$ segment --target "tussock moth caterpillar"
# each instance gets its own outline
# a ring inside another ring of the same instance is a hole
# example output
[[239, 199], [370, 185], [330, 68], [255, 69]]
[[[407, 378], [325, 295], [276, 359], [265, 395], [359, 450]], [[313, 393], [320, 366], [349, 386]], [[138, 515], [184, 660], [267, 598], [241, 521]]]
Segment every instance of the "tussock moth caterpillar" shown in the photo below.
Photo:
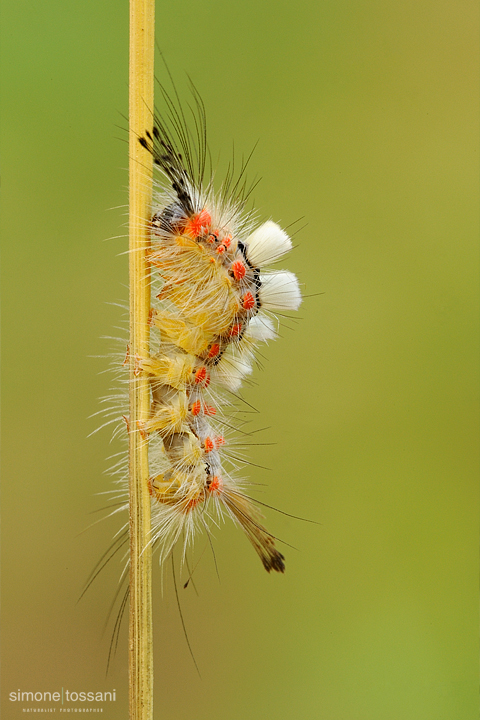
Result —
[[[176, 101], [160, 85], [167, 110], [162, 116], [155, 112], [151, 128], [137, 139], [152, 155], [157, 173], [149, 227], [150, 245], [148, 256], [152, 286], [150, 316], [151, 336], [149, 356], [135, 358], [135, 373], [148, 376], [151, 390], [150, 415], [136, 427], [149, 447], [149, 489], [152, 506], [151, 542], [163, 562], [182, 538], [184, 554], [198, 532], [228, 517], [243, 529], [267, 571], [284, 572], [284, 558], [275, 545], [275, 539], [262, 524], [262, 515], [255, 502], [245, 491], [247, 482], [238, 477], [239, 461], [229, 444], [232, 398], [251, 371], [258, 345], [278, 337], [276, 312], [297, 311], [302, 299], [297, 279], [291, 272], [270, 268], [293, 247], [285, 230], [271, 220], [258, 225], [253, 212], [245, 209], [250, 190], [245, 182], [245, 162], [236, 176], [232, 165], [218, 191], [214, 187], [214, 177], [207, 147], [205, 112], [202, 101], [192, 84], [194, 103], [192, 133], [175, 91]], [[122, 409], [127, 431], [132, 430]]]

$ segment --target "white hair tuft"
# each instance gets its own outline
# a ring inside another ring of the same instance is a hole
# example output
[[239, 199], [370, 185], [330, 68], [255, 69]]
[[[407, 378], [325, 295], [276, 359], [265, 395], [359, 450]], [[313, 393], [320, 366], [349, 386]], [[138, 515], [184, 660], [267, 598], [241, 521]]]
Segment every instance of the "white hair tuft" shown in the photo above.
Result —
[[297, 310], [301, 303], [302, 299], [297, 279], [295, 275], [288, 271], [275, 271], [261, 276], [260, 300], [263, 308], [269, 310]]
[[246, 240], [248, 260], [255, 266], [259, 267], [273, 263], [286, 253], [291, 250], [292, 246], [291, 240], [287, 234], [279, 225], [272, 221], [267, 221], [256, 229]]

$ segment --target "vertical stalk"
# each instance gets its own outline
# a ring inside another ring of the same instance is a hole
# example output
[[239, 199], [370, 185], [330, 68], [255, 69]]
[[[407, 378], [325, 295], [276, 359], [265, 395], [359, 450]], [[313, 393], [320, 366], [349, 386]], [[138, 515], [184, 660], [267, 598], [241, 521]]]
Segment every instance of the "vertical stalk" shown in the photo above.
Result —
[[148, 447], [138, 431], [138, 421], [148, 418], [150, 400], [148, 380], [135, 374], [136, 357], [147, 357], [149, 342], [148, 317], [150, 305], [150, 289], [146, 256], [148, 245], [148, 225], [150, 217], [152, 176], [152, 157], [137, 141], [153, 125], [154, 49], [154, 0], [130, 0], [129, 121], [129, 230], [130, 326], [130, 427], [129, 442], [130, 571], [129, 662], [129, 696], [130, 720], [153, 720], [152, 600], [151, 596], [150, 499], [148, 489]]

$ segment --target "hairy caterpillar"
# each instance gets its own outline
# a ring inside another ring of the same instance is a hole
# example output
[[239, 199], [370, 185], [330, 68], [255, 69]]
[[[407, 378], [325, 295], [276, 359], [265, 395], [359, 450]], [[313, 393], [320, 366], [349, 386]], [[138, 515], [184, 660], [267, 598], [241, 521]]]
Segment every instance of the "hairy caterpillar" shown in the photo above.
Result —
[[275, 311], [297, 310], [302, 300], [296, 276], [287, 271], [268, 268], [293, 247], [285, 231], [270, 220], [257, 227], [253, 213], [244, 208], [250, 191], [244, 179], [245, 163], [235, 179], [233, 166], [218, 191], [214, 190], [213, 171], [205, 182], [208, 155], [204, 106], [193, 85], [195, 136], [189, 129], [182, 109], [162, 87], [168, 113], [154, 116], [153, 128], [137, 139], [152, 155], [158, 173], [149, 228], [151, 242], [147, 260], [151, 268], [152, 296], [150, 315], [151, 337], [149, 357], [135, 357], [135, 373], [148, 375], [152, 394], [149, 418], [137, 425], [142, 437], [149, 445], [150, 491], [152, 507], [152, 543], [159, 551], [161, 563], [171, 552], [175, 544], [183, 537], [184, 553], [198, 531], [228, 516], [243, 529], [267, 571], [284, 572], [284, 557], [275, 546], [275, 539], [261, 523], [262, 514], [245, 491], [246, 482], [237, 477], [237, 458], [232, 455], [223, 429], [229, 426], [230, 393], [235, 394], [250, 372], [258, 344], [277, 338]]

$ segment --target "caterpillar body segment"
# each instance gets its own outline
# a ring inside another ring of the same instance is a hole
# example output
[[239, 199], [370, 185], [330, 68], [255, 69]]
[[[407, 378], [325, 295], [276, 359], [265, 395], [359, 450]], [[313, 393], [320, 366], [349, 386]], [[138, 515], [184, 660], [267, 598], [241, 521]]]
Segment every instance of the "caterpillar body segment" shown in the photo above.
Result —
[[176, 143], [162, 118], [156, 118], [154, 130], [138, 140], [152, 153], [162, 177], [155, 200], [150, 227], [150, 247], [148, 258], [155, 281], [150, 319], [159, 341], [152, 344], [149, 357], [138, 359], [139, 371], [150, 377], [151, 393], [150, 415], [141, 424], [141, 432], [150, 442], [150, 467], [160, 468], [151, 473], [149, 489], [152, 500], [152, 542], [159, 547], [161, 561], [167, 557], [176, 541], [184, 537], [184, 551], [198, 530], [208, 528], [209, 521], [228, 516], [244, 530], [267, 571], [284, 572], [284, 558], [275, 546], [274, 537], [260, 524], [261, 514], [242, 489], [242, 482], [225, 469], [229, 461], [228, 442], [222, 430], [229, 403], [221, 388], [235, 392], [252, 369], [258, 344], [277, 337], [271, 311], [296, 310], [302, 300], [297, 281], [292, 273], [265, 269], [292, 248], [290, 238], [276, 223], [269, 221], [254, 229], [252, 216], [244, 212], [242, 199], [238, 193], [227, 199], [226, 194], [231, 178], [218, 194], [213, 193], [212, 182], [203, 187], [205, 147], [198, 148], [196, 165], [188, 134], [179, 133]]

